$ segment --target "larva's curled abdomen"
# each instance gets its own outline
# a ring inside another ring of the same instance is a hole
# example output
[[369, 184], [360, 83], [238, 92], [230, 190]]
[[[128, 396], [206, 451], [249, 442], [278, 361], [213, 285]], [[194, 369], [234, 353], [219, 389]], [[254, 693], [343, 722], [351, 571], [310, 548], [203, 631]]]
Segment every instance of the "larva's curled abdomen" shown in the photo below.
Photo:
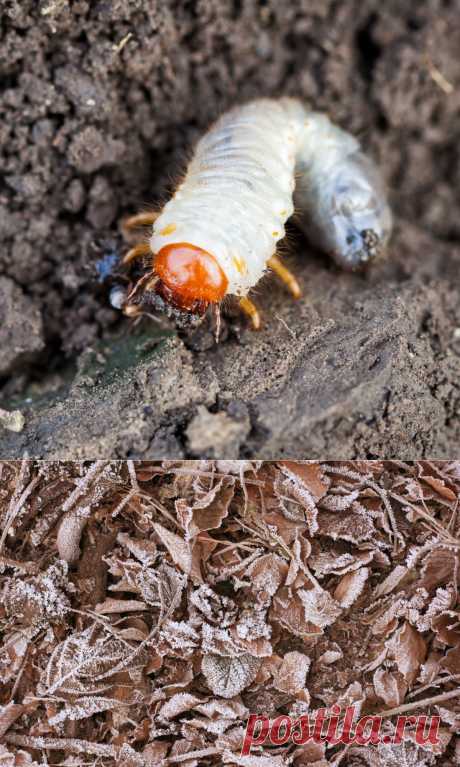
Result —
[[286, 221], [294, 212], [294, 197], [300, 223], [310, 239], [344, 266], [352, 268], [368, 261], [385, 247], [391, 228], [391, 217], [377, 168], [363, 153], [356, 139], [330, 122], [325, 115], [309, 111], [296, 99], [262, 99], [234, 109], [223, 115], [199, 142], [183, 181], [154, 223], [150, 246], [153, 256], [152, 269], [159, 279], [153, 288], [174, 305], [191, 310], [193, 306], [219, 302], [227, 293], [243, 297], [257, 284], [275, 254], [278, 241], [284, 237]]

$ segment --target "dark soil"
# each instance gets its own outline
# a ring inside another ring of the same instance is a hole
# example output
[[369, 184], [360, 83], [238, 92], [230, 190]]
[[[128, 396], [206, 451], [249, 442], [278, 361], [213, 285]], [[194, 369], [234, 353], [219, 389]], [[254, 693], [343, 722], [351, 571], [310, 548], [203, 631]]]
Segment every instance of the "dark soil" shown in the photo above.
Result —
[[[459, 1], [413, 3], [364, 1], [194, 0], [119, 0], [94, 2], [57, 0], [3, 0], [1, 14], [0, 177], [0, 374], [3, 385], [1, 407], [22, 411], [26, 424], [20, 433], [1, 430], [2, 455], [49, 457], [185, 457], [215, 454], [222, 457], [341, 456], [450, 457], [460, 442], [460, 301], [458, 292], [460, 217], [458, 124], [460, 118]], [[259, 286], [257, 298], [264, 312], [265, 328], [257, 335], [245, 329], [239, 317], [227, 322], [218, 348], [205, 326], [191, 337], [171, 331], [167, 339], [152, 321], [130, 333], [130, 323], [108, 305], [109, 282], [101, 282], [100, 269], [125, 250], [118, 224], [124, 215], [162, 202], [182, 169], [195, 140], [223, 110], [252, 97], [289, 94], [302, 97], [358, 136], [383, 168], [397, 222], [387, 260], [362, 276], [341, 273], [293, 231], [289, 260], [305, 287], [306, 298], [294, 304], [271, 279]]]

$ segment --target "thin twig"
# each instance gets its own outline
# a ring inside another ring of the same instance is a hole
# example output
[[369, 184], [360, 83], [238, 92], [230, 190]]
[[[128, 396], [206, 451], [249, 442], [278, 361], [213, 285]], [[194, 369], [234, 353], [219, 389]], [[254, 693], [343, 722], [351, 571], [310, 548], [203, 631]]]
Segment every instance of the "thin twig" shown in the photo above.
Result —
[[378, 712], [374, 715], [385, 718], [417, 709], [417, 708], [424, 707], [443, 702], [460, 696], [460, 687], [455, 690], [451, 691], [435, 696], [410, 703], [401, 705], [402, 706], [391, 709]]
[[170, 757], [166, 759], [166, 763], [177, 763], [187, 761], [191, 759], [214, 755], [223, 753], [221, 749], [213, 747], [208, 748], [195, 751], [187, 752], [183, 754], [176, 756]]
[[2, 550], [5, 540], [12, 523], [21, 510], [25, 502], [39, 481], [39, 476], [33, 478], [16, 501], [16, 495], [12, 497], [9, 508], [6, 515], [5, 524], [0, 540], [0, 551]]

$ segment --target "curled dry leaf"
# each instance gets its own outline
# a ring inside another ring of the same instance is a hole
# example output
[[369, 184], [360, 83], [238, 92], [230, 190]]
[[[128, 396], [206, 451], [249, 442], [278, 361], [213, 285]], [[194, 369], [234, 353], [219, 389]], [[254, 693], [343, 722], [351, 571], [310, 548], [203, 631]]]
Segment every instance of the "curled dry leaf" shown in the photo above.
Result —
[[425, 659], [427, 651], [426, 643], [424, 639], [414, 627], [409, 622], [405, 621], [401, 628], [398, 630], [388, 643], [389, 650], [396, 663], [398, 669], [401, 673], [408, 684], [412, 684], [419, 672], [421, 665]]
[[456, 580], [460, 586], [460, 556], [459, 551], [451, 550], [445, 547], [437, 547], [430, 551], [424, 559], [421, 577], [421, 584], [430, 592], [434, 591], [438, 586]]
[[74, 512], [71, 512], [64, 516], [59, 527], [56, 543], [60, 558], [70, 564], [77, 562], [80, 555], [80, 539], [90, 514], [91, 509], [89, 506]]
[[318, 512], [317, 506], [315, 498], [307, 486], [297, 474], [293, 472], [285, 466], [281, 466], [282, 473], [276, 479], [274, 485], [274, 492], [278, 496], [280, 509], [287, 518], [296, 522], [306, 522], [309, 531], [312, 536], [318, 529], [318, 524], [317, 520]]
[[158, 536], [161, 542], [167, 549], [174, 563], [177, 565], [188, 575], [190, 574], [192, 565], [192, 555], [190, 545], [180, 537], [159, 524], [155, 524], [154, 529]]
[[398, 707], [404, 699], [408, 686], [400, 673], [388, 671], [381, 667], [375, 670], [373, 678], [373, 682], [376, 695], [383, 700], [388, 708]]
[[363, 567], [355, 571], [347, 574], [342, 577], [334, 592], [334, 599], [344, 608], [349, 608], [361, 594], [365, 586], [369, 573], [369, 568]]
[[[460, 645], [460, 612], [456, 612], [448, 609], [445, 603], [442, 609], [438, 610], [441, 614], [431, 618], [431, 625], [437, 636], [440, 641], [448, 645]], [[447, 597], [446, 602], [452, 604], [451, 594], [447, 590], [443, 590]]]
[[444, 498], [449, 501], [455, 502], [457, 499], [457, 495], [451, 488], [447, 486], [445, 481], [431, 476], [421, 476], [420, 479], [434, 489], [436, 493]]
[[97, 614], [105, 614], [129, 612], [136, 612], [148, 609], [146, 604], [137, 600], [128, 600], [107, 598], [104, 602], [96, 605], [94, 609]]
[[175, 505], [178, 518], [181, 522], [185, 530], [187, 539], [193, 538], [201, 532], [219, 528], [223, 520], [228, 514], [230, 504], [234, 496], [235, 489], [233, 478], [222, 478], [214, 487], [198, 499], [197, 498], [191, 507], [185, 499], [179, 499]]

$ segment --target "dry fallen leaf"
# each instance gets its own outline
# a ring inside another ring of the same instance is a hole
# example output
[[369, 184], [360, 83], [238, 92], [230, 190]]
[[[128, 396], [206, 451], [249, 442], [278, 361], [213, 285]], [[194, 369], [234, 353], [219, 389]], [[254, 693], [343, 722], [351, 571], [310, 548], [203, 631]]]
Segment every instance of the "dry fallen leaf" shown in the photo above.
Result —
[[394, 658], [398, 669], [401, 673], [408, 684], [412, 683], [418, 675], [420, 667], [426, 656], [427, 649], [425, 640], [417, 631], [417, 630], [406, 621], [391, 639], [388, 644], [390, 651]]
[[203, 656], [201, 669], [206, 679], [208, 685], [214, 694], [227, 698], [231, 698], [243, 691], [254, 679], [261, 665], [261, 660], [248, 654], [235, 657], [230, 657], [207, 654]]

